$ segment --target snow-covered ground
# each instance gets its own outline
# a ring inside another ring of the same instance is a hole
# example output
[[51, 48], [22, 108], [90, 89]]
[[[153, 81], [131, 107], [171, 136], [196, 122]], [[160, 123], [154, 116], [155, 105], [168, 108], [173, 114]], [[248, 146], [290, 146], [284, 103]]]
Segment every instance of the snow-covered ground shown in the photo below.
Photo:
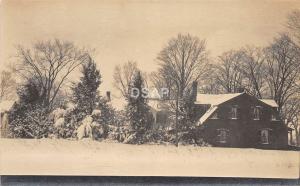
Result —
[[30, 139], [14, 140], [16, 139], [0, 139], [0, 170], [1, 175], [37, 175], [102, 175], [145, 176], [213, 176], [240, 177], [299, 178], [299, 152], [293, 151], [280, 151], [268, 150], [246, 149], [220, 148], [185, 146], [176, 147], [172, 145], [167, 146], [161, 145], [131, 145], [108, 142], [99, 142], [86, 139], [81, 141], [42, 139], [38, 140]]

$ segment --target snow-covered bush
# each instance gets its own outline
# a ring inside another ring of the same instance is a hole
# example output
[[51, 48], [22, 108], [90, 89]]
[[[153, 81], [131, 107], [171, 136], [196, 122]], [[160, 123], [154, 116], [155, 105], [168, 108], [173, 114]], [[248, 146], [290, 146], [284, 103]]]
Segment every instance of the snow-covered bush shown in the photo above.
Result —
[[114, 111], [112, 115], [110, 116], [113, 116], [113, 119], [112, 119], [110, 124], [104, 125], [102, 126], [106, 126], [107, 134], [108, 132], [107, 138], [111, 140], [115, 140], [119, 142], [124, 142], [124, 141], [129, 135], [130, 128], [128, 120], [127, 120], [125, 111]]
[[97, 109], [95, 109], [94, 111], [93, 109], [92, 116], [97, 117], [101, 117], [101, 110]]
[[81, 138], [88, 137], [94, 139], [104, 138], [102, 137], [106, 134], [105, 130], [108, 130], [103, 127], [104, 126], [100, 124], [96, 121], [93, 121], [93, 117], [89, 115], [87, 117], [83, 119], [80, 126], [79, 126], [76, 131], [78, 140], [79, 139], [83, 139]]
[[[137, 135], [134, 133], [133, 133], [129, 135], [124, 139], [123, 143], [130, 144], [137, 144], [137, 141], [140, 141], [137, 139]], [[138, 144], [140, 144], [139, 142]]]
[[[71, 121], [67, 119], [70, 114], [73, 114], [67, 111], [69, 110], [67, 110], [60, 108], [56, 108], [55, 110], [50, 113], [49, 118], [52, 120], [54, 129], [53, 132], [53, 136], [55, 136], [57, 138], [69, 138], [73, 136], [72, 134], [74, 130], [71, 126], [68, 122], [70, 122]], [[74, 128], [76, 126], [72, 127]]]
[[55, 128], [54, 132], [57, 137], [60, 138], [76, 138], [76, 137], [80, 139], [84, 137], [88, 137], [90, 132], [90, 128], [92, 128], [92, 133], [93, 139], [105, 138], [108, 134], [108, 130], [107, 125], [105, 125], [101, 123], [102, 119], [101, 110], [97, 109], [93, 110], [92, 115], [87, 115], [87, 114], [76, 107], [72, 108], [67, 108], [66, 110], [62, 109], [56, 109], [51, 113], [51, 117], [50, 117], [53, 121], [53, 125]]
[[95, 121], [92, 123], [93, 133], [94, 139], [106, 138], [107, 137], [109, 128], [108, 125], [104, 125], [99, 123], [100, 122]]
[[59, 118], [55, 121], [54, 126], [56, 128], [60, 128], [64, 126], [65, 121], [63, 117], [61, 118]]
[[20, 138], [42, 138], [47, 137], [51, 134], [53, 130], [53, 126], [52, 122], [48, 119], [48, 115], [47, 110], [42, 107], [38, 105], [27, 105], [15, 104], [10, 112], [9, 117], [10, 122], [9, 125], [9, 132], [11, 137]]
[[93, 134], [92, 127], [93, 118], [91, 116], [87, 116], [82, 122], [82, 124], [78, 127], [76, 131], [77, 133], [77, 138], [80, 139], [84, 138], [85, 137], [93, 138]]
[[100, 96], [97, 100], [97, 105], [96, 109], [94, 109], [92, 113], [92, 117], [95, 119], [93, 120], [97, 122], [101, 125], [103, 132], [103, 134], [101, 134], [101, 138], [107, 138], [109, 134], [109, 125], [115, 125], [116, 121], [115, 115], [115, 111], [111, 105], [105, 99], [101, 97]]
[[107, 138], [112, 140], [116, 140], [120, 141], [117, 139], [121, 138], [118, 136], [120, 135], [120, 131], [119, 131], [118, 127], [111, 125], [108, 126], [109, 130]]
[[[79, 127], [80, 123], [80, 122], [86, 115], [80, 112], [75, 108], [70, 109], [70, 108], [65, 109], [67, 110], [61, 111], [63, 110], [57, 109], [55, 110], [59, 110], [62, 112], [55, 112], [55, 114], [51, 113], [51, 117], [49, 118], [53, 119], [54, 133], [54, 135], [58, 138], [76, 138], [76, 129]], [[56, 120], [54, 120], [54, 114], [57, 118], [58, 115], [61, 116], [64, 111], [63, 117]], [[56, 115], [56, 113], [60, 113], [59, 114]]]
[[67, 102], [69, 103], [66, 103], [66, 107], [65, 111], [66, 109], [66, 114], [70, 113], [74, 111], [76, 109], [77, 105], [71, 102]]
[[107, 139], [108, 139], [120, 142], [124, 142], [125, 139], [129, 136], [129, 132], [126, 127], [122, 126], [108, 125], [108, 134]]
[[157, 143], [160, 144], [158, 143], [170, 142], [168, 141], [170, 136], [170, 134], [169, 136], [166, 130], [156, 129], [158, 130], [151, 130], [147, 131], [147, 133], [145, 135], [145, 143]]
[[18, 88], [17, 92], [19, 99], [17, 103], [15, 103], [9, 113], [9, 132], [11, 137], [30, 138], [39, 138], [48, 137], [48, 135], [52, 133], [52, 128], [53, 126], [51, 122], [48, 118], [48, 110], [42, 106], [43, 104], [41, 91], [41, 87], [36, 83], [36, 78], [32, 77], [23, 85]]
[[51, 119], [55, 122], [54, 123], [59, 119], [64, 117], [67, 111], [66, 110], [61, 108], [58, 108], [53, 111], [51, 113], [49, 117]]
[[[203, 140], [202, 136], [203, 136], [201, 129], [197, 128], [193, 128], [192, 130], [182, 131], [178, 133], [178, 143], [182, 145], [188, 145], [205, 146], [210, 146], [210, 144], [209, 144]], [[176, 140], [176, 138], [172, 138], [175, 140]]]

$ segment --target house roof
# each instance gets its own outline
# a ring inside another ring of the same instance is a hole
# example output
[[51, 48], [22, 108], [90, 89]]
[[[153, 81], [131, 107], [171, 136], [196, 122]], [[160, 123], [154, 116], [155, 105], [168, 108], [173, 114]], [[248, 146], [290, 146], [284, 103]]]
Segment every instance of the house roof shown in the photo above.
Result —
[[197, 94], [197, 98], [195, 104], [202, 104], [211, 105], [211, 106], [201, 118], [199, 119], [198, 124], [199, 125], [203, 124], [217, 109], [219, 105], [234, 98], [239, 96], [243, 94], [244, 93], [232, 93], [228, 94]]
[[218, 105], [234, 98], [244, 93], [232, 93], [230, 94], [197, 94], [197, 96], [195, 104], [203, 104], [214, 105]]
[[[232, 93], [230, 94], [197, 94], [197, 98], [195, 104], [202, 104], [213, 105], [217, 105], [221, 104], [238, 96], [244, 93]], [[272, 107], [278, 107], [278, 104], [274, 101], [276, 100], [270, 99], [259, 99], [259, 100], [268, 105]]]
[[[203, 124], [217, 109], [219, 105], [236, 97], [244, 93], [234, 93], [232, 94], [197, 94], [197, 98], [195, 104], [204, 104], [211, 105], [211, 106], [201, 118], [199, 119], [198, 124], [199, 125]], [[274, 100], [270, 99], [259, 99], [259, 100], [268, 105], [272, 107], [278, 107], [278, 105]]]
[[277, 109], [278, 105], [275, 101], [276, 100], [270, 99], [260, 99], [260, 101], [261, 101], [268, 105], [272, 107], [276, 107]]
[[213, 106], [211, 107], [207, 110], [207, 112], [199, 119], [198, 126], [200, 123], [200, 125], [204, 123], [213, 113], [217, 110], [218, 106]]

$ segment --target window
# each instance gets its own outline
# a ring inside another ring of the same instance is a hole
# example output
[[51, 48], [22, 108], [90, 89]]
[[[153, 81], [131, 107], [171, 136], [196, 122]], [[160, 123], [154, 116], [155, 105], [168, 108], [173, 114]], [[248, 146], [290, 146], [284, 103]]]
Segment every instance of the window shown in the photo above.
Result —
[[261, 143], [264, 144], [269, 144], [269, 130], [268, 129], [265, 129], [261, 130], [260, 134], [261, 132]]
[[238, 114], [238, 110], [237, 106], [233, 106], [232, 108], [231, 106], [230, 118], [233, 119], [237, 119]]
[[256, 106], [255, 108], [254, 106], [253, 115], [253, 119], [256, 120], [260, 120], [260, 106]]
[[275, 114], [273, 113], [271, 116], [271, 120], [273, 121], [277, 121], [277, 118]]
[[227, 142], [228, 130], [226, 129], [218, 129], [218, 134], [219, 132], [218, 136], [220, 144], [221, 143], [226, 143]]

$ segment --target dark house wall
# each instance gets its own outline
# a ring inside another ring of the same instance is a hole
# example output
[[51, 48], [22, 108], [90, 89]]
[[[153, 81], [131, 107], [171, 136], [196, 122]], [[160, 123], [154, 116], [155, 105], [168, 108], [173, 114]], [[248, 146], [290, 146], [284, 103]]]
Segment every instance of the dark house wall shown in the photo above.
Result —
[[[243, 94], [237, 97], [218, 106], [217, 113], [218, 119], [212, 119], [210, 118], [202, 124], [203, 132], [204, 139], [209, 143], [215, 146], [255, 148], [278, 149], [283, 149], [287, 147], [288, 143], [288, 133], [287, 128], [279, 118], [278, 113], [276, 109], [268, 105], [263, 103], [255, 98], [247, 94]], [[268, 130], [269, 136], [269, 144], [262, 144], [261, 137], [261, 130]], [[258, 106], [260, 110], [260, 119], [254, 121], [253, 108]], [[237, 119], [231, 119], [231, 107], [237, 107]], [[220, 130], [226, 130], [226, 142], [220, 142]], [[277, 121], [271, 120], [272, 114], [276, 115]], [[202, 108], [198, 114], [204, 110]]]

